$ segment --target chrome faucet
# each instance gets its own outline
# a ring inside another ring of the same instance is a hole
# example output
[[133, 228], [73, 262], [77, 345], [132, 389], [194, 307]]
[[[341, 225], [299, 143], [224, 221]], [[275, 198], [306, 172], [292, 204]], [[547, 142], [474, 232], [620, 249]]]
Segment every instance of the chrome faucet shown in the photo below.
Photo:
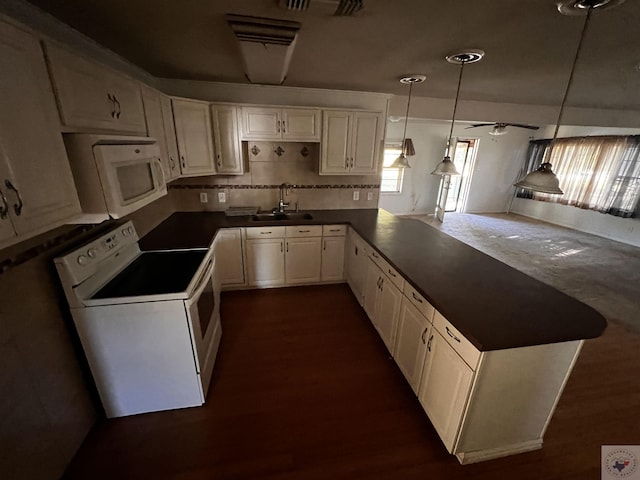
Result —
[[279, 200], [278, 207], [274, 209], [274, 213], [276, 211], [280, 213], [284, 213], [286, 208], [290, 205], [289, 204], [284, 202], [284, 196], [289, 194], [288, 193], [289, 189], [289, 185], [286, 183], [282, 183], [279, 188]]

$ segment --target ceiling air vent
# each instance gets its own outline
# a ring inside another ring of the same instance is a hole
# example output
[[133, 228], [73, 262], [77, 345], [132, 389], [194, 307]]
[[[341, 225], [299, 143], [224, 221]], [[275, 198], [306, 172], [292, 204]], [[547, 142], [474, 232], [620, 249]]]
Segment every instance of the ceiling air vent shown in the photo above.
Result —
[[352, 16], [363, 8], [363, 0], [278, 0], [280, 8], [296, 12], [300, 12], [309, 10], [315, 13], [330, 14], [336, 16]]
[[299, 22], [286, 21], [282, 20], [229, 14], [226, 18], [238, 41], [245, 66], [245, 74], [251, 83], [268, 84], [282, 84], [286, 76], [300, 26]]

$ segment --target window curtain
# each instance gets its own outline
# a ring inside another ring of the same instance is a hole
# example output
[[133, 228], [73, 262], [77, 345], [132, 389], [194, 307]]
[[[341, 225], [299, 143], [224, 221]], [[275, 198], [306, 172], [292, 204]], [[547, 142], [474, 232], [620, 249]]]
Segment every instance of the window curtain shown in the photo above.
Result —
[[552, 195], [519, 189], [519, 197], [564, 204], [586, 209], [590, 209], [617, 216], [630, 217], [638, 215], [640, 195], [640, 136], [599, 136], [574, 138], [556, 139], [552, 149], [549, 148], [551, 140], [530, 142], [524, 174], [533, 171], [541, 164], [544, 158], [553, 165], [553, 169], [559, 180], [560, 188], [564, 191], [564, 195]]

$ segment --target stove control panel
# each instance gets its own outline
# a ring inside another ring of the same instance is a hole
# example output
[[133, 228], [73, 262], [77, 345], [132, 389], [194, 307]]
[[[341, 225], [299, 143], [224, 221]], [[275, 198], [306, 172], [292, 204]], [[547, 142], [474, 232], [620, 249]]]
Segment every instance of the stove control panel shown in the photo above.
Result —
[[78, 283], [94, 273], [98, 265], [116, 255], [124, 248], [130, 245], [137, 244], [138, 237], [131, 220], [100, 236], [88, 243], [80, 247], [64, 256], [55, 259], [58, 269], [62, 268], [66, 270], [67, 274], [73, 281]]

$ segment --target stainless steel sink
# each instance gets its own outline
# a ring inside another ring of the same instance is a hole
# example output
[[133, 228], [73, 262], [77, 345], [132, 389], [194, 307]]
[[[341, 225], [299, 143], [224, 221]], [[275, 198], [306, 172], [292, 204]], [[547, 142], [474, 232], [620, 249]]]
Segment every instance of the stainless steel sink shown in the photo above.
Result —
[[289, 212], [285, 213], [259, 213], [251, 217], [251, 220], [259, 222], [262, 221], [266, 222], [269, 221], [290, 221], [309, 220], [313, 219], [312, 215], [308, 213], [296, 212]]

